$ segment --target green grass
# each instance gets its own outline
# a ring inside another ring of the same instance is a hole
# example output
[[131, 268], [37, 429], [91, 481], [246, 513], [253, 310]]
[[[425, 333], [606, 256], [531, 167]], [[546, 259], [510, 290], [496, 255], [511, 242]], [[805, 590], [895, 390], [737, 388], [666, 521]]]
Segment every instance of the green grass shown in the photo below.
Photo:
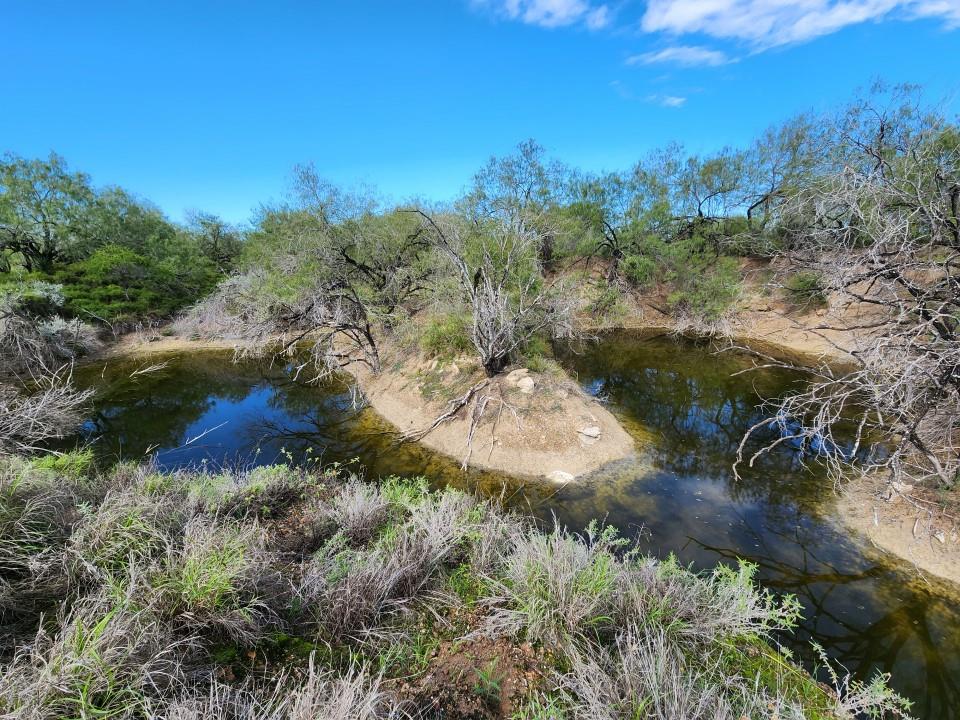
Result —
[[420, 348], [429, 356], [450, 359], [472, 351], [472, 342], [470, 336], [470, 321], [469, 316], [461, 314], [451, 314], [432, 318], [425, 324], [420, 337]]

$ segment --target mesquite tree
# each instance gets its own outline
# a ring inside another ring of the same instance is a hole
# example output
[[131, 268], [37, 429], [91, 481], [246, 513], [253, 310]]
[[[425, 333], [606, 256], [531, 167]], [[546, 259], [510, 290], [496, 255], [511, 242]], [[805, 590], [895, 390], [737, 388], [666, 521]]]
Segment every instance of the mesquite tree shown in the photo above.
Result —
[[249, 239], [243, 270], [223, 283], [213, 297], [196, 307], [186, 323], [201, 334], [228, 337], [238, 341], [240, 355], [291, 354], [306, 342], [317, 379], [352, 363], [366, 364], [374, 374], [382, 369], [376, 332], [393, 324], [395, 313], [403, 311], [418, 296], [432, 271], [427, 240], [417, 220], [402, 212], [374, 213], [368, 198], [351, 198], [319, 180], [309, 167], [298, 169], [298, 204], [266, 211]]
[[815, 447], [839, 474], [854, 462], [861, 471], [887, 470], [889, 479], [904, 482], [931, 480], [941, 487], [954, 487], [960, 470], [960, 131], [936, 116], [920, 113], [910, 104], [900, 103], [888, 109], [866, 104], [854, 107], [836, 126], [834, 153], [843, 159], [843, 168], [793, 195], [790, 204], [792, 234], [788, 258], [793, 267], [818, 274], [844, 321], [824, 322], [820, 329], [842, 330], [857, 346], [849, 355], [853, 370], [819, 367], [808, 390], [782, 400], [772, 417], [785, 431], [772, 446], [792, 439]]
[[562, 286], [545, 280], [540, 265], [540, 233], [519, 221], [511, 224], [497, 220], [480, 223], [472, 223], [453, 216], [432, 216], [417, 210], [435, 246], [452, 267], [461, 293], [471, 310], [471, 339], [481, 364], [489, 377], [502, 372], [516, 352], [536, 335], [546, 332], [555, 337], [571, 337], [574, 331], [573, 318], [576, 302], [571, 292], [564, 292]]

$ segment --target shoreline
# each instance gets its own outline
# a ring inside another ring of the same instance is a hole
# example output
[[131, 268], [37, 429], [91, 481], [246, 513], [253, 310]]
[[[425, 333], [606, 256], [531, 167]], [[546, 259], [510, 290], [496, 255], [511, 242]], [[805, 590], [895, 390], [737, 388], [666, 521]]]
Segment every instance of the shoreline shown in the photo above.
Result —
[[[502, 375], [498, 392], [506, 397], [512, 409], [494, 422], [477, 426], [471, 453], [466, 443], [470, 422], [463, 411], [419, 440], [426, 448], [460, 462], [469, 456], [469, 467], [519, 477], [548, 478], [560, 483], [569, 482], [604, 465], [643, 451], [610, 411], [585, 394], [572, 379], [535, 374], [533, 394], [526, 395], [507, 385]], [[960, 523], [944, 513], [943, 504], [925, 499], [889, 502], [881, 497], [887, 485], [881, 481], [856, 478], [843, 485], [832, 511], [835, 520], [862, 537], [866, 544], [912, 564], [921, 575], [926, 573], [960, 586]], [[393, 348], [384, 349], [384, 372], [375, 378], [363, 365], [351, 372], [374, 411], [401, 432], [424, 429], [443, 411], [447, 398], [425, 398], [422, 386], [433, 378], [456, 384], [465, 391], [476, 377], [454, 363], [422, 362], [418, 365], [400, 361]], [[732, 325], [733, 337], [716, 339], [746, 346], [774, 357], [792, 362], [846, 364], [839, 348], [790, 319], [756, 311]], [[148, 357], [154, 354], [200, 350], [233, 350], [236, 344], [226, 339], [192, 340], [176, 336], [127, 336], [83, 360], [83, 364], [119, 357]], [[597, 328], [598, 332], [629, 331], [644, 335], [676, 332], [670, 325], [639, 312], [618, 326]], [[580, 435], [580, 428], [599, 427], [601, 436], [596, 440]]]
[[[521, 370], [495, 377], [484, 390], [489, 397], [488, 410], [475, 427], [469, 446], [471, 419], [463, 409], [416, 441], [461, 464], [466, 457], [470, 468], [512, 476], [566, 482], [595, 471], [606, 464], [633, 456], [637, 450], [635, 441], [608, 409], [582, 391], [573, 379]], [[401, 350], [386, 343], [380, 348], [383, 372], [375, 377], [362, 363], [343, 370], [353, 377], [371, 408], [400, 433], [420, 433], [445, 411], [449, 401], [462, 395], [484, 375], [462, 358], [445, 364], [435, 360], [409, 361]], [[144, 337], [128, 336], [83, 361], [84, 365], [119, 357], [148, 357], [156, 354], [210, 350], [234, 350], [235, 344], [226, 339], [194, 340], [176, 336]], [[515, 380], [528, 375], [533, 387], [528, 393], [515, 384]], [[443, 385], [457, 389], [431, 397], [426, 390]], [[595, 438], [580, 431], [588, 430]]]
[[954, 584], [954, 591], [960, 589], [960, 519], [947, 513], [941, 503], [924, 498], [923, 493], [915, 489], [896, 494], [884, 480], [862, 477], [851, 480], [844, 485], [836, 502], [835, 519], [861, 536], [868, 545], [910, 563], [925, 581], [925, 573]]

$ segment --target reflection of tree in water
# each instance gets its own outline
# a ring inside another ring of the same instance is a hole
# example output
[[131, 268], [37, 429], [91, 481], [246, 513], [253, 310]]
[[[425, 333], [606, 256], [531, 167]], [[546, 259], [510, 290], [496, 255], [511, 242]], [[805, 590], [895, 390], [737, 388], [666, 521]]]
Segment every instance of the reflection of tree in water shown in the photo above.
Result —
[[564, 492], [558, 511], [561, 521], [579, 527], [592, 518], [603, 518], [632, 535], [642, 524], [648, 533], [647, 546], [654, 552], [676, 551], [681, 560], [707, 569], [718, 561], [733, 562], [739, 557], [758, 564], [762, 584], [776, 591], [797, 594], [805, 609], [803, 627], [789, 642], [811, 668], [816, 663], [807, 640], [813, 638], [860, 677], [868, 680], [877, 671], [892, 672], [896, 688], [917, 701], [917, 717], [953, 718], [960, 703], [960, 667], [955, 649], [960, 646], [960, 616], [945, 595], [907, 584], [908, 570], [870, 559], [854, 543], [820, 516], [821, 503], [832, 495], [815, 463], [804, 469], [799, 455], [787, 447], [759, 459], [753, 468], [743, 468], [739, 480], [732, 479], [731, 464], [744, 431], [762, 417], [757, 408], [762, 399], [777, 398], [803, 379], [801, 375], [763, 370], [735, 376], [750, 364], [748, 359], [725, 353], [713, 356], [689, 341], [666, 339], [645, 340], [621, 333], [579, 354], [562, 357], [588, 389], [610, 399], [613, 410], [655, 432], [655, 445], [647, 454], [653, 467], [623, 465], [605, 470], [590, 482]]
[[702, 545], [702, 549], [729, 563], [741, 557], [759, 565], [761, 582], [775, 591], [794, 594], [803, 602], [805, 619], [799, 632], [783, 639], [812, 668], [818, 660], [808, 644], [812, 638], [866, 682], [878, 672], [891, 673], [893, 686], [900, 692], [919, 701], [914, 714], [919, 717], [954, 717], [952, 709], [960, 706], [960, 662], [948, 649], [960, 646], [960, 614], [945, 596], [916, 586], [916, 579], [881, 563], [872, 563], [848, 546], [849, 541], [839, 535], [830, 539], [843, 550], [836, 561], [817, 552], [824, 547], [824, 527], [813, 523], [798, 533], [796, 527], [780, 531], [766, 527], [766, 534], [780, 534], [780, 543], [798, 542], [802, 551], [800, 559], [784, 559], [771, 552], [752, 553]]
[[[229, 354], [204, 352], [134, 361], [113, 362], [104, 367], [86, 368], [76, 378], [79, 385], [95, 387], [96, 391], [93, 410], [83, 429], [83, 437], [96, 440], [100, 454], [130, 459], [141, 457], [155, 448], [176, 447], [184, 441], [187, 429], [207, 413], [217, 398], [239, 402], [270, 373], [256, 364], [234, 365]], [[167, 363], [158, 370], [133, 374], [146, 366]]]
[[[769, 369], [737, 374], [751, 365], [748, 359], [734, 353], [715, 353], [701, 343], [671, 338], [640, 339], [629, 334], [616, 334], [599, 344], [587, 347], [581, 354], [567, 354], [562, 358], [576, 371], [581, 382], [597, 394], [610, 399], [614, 411], [649, 428], [656, 434], [655, 446], [647, 448], [659, 468], [680, 475], [712, 479], [727, 484], [727, 492], [736, 500], [765, 500], [774, 505], [784, 502], [809, 503], [821, 478], [804, 468], [800, 454], [784, 446], [758, 459], [753, 468], [741, 468], [742, 481], [734, 482], [731, 470], [737, 447], [747, 429], [764, 416], [758, 407], [764, 399], [778, 398], [804, 380], [798, 373]], [[758, 450], [767, 438], [756, 435], [751, 444]]]

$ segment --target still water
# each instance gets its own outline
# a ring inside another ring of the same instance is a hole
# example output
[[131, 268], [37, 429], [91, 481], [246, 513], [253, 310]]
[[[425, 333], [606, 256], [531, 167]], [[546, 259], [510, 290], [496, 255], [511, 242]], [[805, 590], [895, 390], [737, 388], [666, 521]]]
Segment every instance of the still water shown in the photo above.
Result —
[[[833, 492], [815, 467], [806, 467], [795, 449], [783, 447], [734, 480], [730, 466], [743, 431], [760, 418], [759, 401], [777, 397], [804, 380], [796, 374], [767, 370], [735, 375], [750, 364], [746, 357], [713, 351], [709, 345], [670, 338], [649, 338], [623, 333], [574, 352], [561, 352], [561, 360], [589, 392], [603, 399], [643, 447], [638, 458], [617, 463], [561, 489], [484, 473], [461, 473], [457, 463], [414, 445], [398, 445], [374, 411], [356, 408], [347, 384], [336, 379], [319, 388], [294, 382], [284, 368], [250, 363], [235, 365], [225, 353], [195, 353], [83, 368], [77, 380], [98, 389], [95, 411], [82, 433], [102, 457], [134, 459], [152, 456], [161, 467], [268, 464], [289, 457], [299, 460], [320, 456], [323, 462], [354, 462], [369, 475], [424, 475], [442, 483], [507, 497], [512, 504], [549, 523], [554, 515], [570, 527], [583, 527], [594, 517], [615, 525], [659, 556], [671, 553], [701, 569], [742, 557], [759, 565], [761, 582], [772, 590], [796, 594], [806, 610], [802, 627], [785, 642], [812, 668], [815, 662], [809, 644], [812, 639], [856, 675], [866, 680], [878, 671], [893, 673], [895, 688], [915, 702], [914, 713], [919, 718], [960, 719], [960, 600], [948, 586], [921, 581], [909, 566], [869, 548], [832, 520]], [[163, 366], [150, 372], [135, 372], [157, 362]]]

